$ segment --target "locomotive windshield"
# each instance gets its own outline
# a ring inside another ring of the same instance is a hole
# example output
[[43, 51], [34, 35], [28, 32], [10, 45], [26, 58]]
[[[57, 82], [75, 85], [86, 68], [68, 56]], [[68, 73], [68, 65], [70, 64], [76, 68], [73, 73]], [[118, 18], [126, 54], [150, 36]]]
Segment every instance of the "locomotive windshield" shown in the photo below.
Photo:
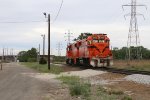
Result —
[[103, 39], [93, 39], [93, 42], [100, 43], [104, 43], [106, 41]]
[[104, 43], [105, 41], [105, 37], [104, 36], [96, 37], [98, 36], [93, 36], [93, 42], [98, 43]]
[[93, 42], [100, 43], [104, 43], [105, 41], [101, 39], [93, 39]]

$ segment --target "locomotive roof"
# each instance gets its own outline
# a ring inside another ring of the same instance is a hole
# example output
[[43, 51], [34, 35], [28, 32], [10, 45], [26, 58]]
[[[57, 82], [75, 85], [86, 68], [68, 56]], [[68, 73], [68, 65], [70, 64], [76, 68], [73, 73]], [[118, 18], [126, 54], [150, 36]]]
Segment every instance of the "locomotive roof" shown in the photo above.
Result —
[[[87, 38], [84, 39], [75, 41], [74, 43], [70, 43], [67, 47], [71, 46], [79, 42], [82, 42], [87, 40]], [[101, 33], [94, 33], [89, 36], [99, 35], [102, 35], [107, 36], [107, 34]]]
[[108, 35], [103, 33], [102, 33], [99, 33], [95, 34], [91, 34], [94, 35]]

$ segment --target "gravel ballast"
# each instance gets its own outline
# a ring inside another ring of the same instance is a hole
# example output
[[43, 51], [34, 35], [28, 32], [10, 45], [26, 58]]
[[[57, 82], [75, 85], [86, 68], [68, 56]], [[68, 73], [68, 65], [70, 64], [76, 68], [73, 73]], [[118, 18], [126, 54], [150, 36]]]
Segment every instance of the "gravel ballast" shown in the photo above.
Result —
[[87, 70], [77, 71], [73, 71], [61, 73], [61, 75], [68, 76], [77, 76], [81, 77], [81, 78], [94, 76], [106, 73], [108, 72], [94, 70], [90, 69], [85, 69]]
[[145, 84], [150, 85], [150, 76], [148, 75], [134, 74], [133, 75], [129, 75], [124, 78], [129, 81], [133, 81], [137, 83]]

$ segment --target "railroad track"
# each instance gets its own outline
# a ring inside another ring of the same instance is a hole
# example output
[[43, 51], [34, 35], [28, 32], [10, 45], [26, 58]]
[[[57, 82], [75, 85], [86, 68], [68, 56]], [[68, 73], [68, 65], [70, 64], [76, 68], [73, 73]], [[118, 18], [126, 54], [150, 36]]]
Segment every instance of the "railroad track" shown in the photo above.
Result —
[[68, 65], [67, 66], [80, 68], [81, 70], [88, 69], [100, 70], [109, 72], [123, 74], [127, 75], [136, 74], [149, 75], [150, 75], [150, 71], [144, 71], [132, 70], [122, 69], [114, 68], [102, 67], [98, 67], [96, 68], [95, 66], [95, 68], [87, 66], [80, 66], [74, 65], [70, 66], [72, 65], [63, 64], [64, 66]]
[[109, 72], [116, 73], [129, 75], [134, 74], [139, 74], [146, 75], [150, 75], [150, 71], [141, 71], [133, 70], [121, 69], [113, 68], [109, 68], [101, 67], [103, 68], [98, 68], [98, 69]]

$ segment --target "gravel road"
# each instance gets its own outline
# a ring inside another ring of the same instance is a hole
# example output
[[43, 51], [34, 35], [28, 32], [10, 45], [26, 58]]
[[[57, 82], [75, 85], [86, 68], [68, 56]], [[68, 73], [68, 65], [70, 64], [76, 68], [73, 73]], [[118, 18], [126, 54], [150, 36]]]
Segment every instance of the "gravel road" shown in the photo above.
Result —
[[[33, 70], [22, 66], [16, 63], [9, 63], [7, 64], [3, 64], [3, 68], [2, 72], [0, 69], [0, 100], [54, 100], [51, 98], [47, 99], [46, 95], [51, 95], [50, 93], [55, 90], [60, 88], [61, 87], [59, 82], [54, 79], [49, 80], [51, 81], [46, 81], [38, 79], [39, 78], [30, 77], [28, 74], [32, 73], [33, 74], [39, 74], [39, 73]], [[24, 74], [25, 72], [26, 74]]]

